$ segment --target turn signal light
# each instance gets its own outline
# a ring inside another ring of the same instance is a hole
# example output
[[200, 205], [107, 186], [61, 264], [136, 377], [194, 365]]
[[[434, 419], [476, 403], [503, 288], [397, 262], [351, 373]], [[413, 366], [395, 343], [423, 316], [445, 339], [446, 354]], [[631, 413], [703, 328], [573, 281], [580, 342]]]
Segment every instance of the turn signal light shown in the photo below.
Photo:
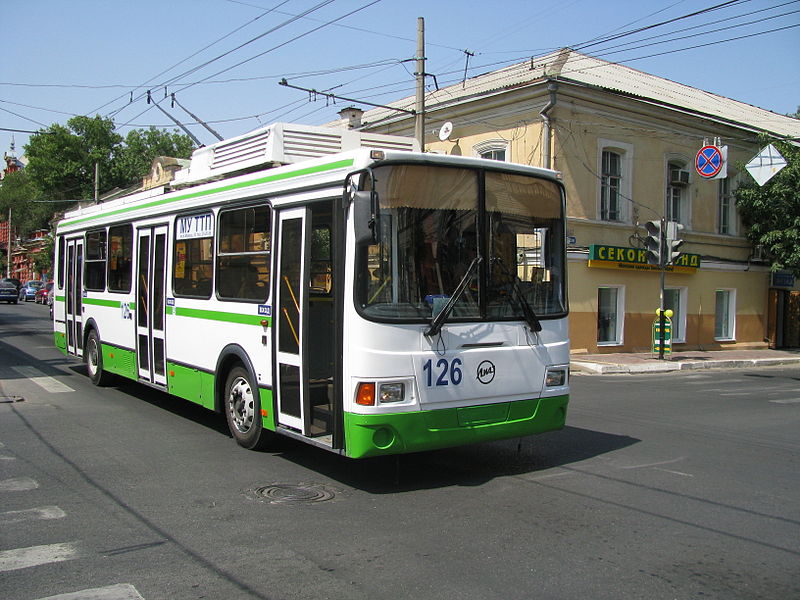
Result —
[[356, 397], [356, 404], [364, 406], [375, 406], [375, 382], [362, 382], [358, 385]]

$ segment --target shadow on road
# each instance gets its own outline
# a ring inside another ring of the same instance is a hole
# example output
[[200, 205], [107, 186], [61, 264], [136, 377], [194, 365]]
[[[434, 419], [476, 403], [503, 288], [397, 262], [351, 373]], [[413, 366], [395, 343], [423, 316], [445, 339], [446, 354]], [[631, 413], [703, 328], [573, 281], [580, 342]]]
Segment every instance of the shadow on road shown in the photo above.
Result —
[[356, 460], [340, 457], [291, 440], [276, 442], [284, 448], [277, 454], [282, 458], [324, 475], [351, 487], [377, 494], [387, 494], [453, 486], [479, 486], [497, 477], [533, 473], [582, 461], [638, 443], [639, 439], [572, 427], [567, 427], [560, 431], [511, 440], [477, 444], [441, 450], [395, 456]]

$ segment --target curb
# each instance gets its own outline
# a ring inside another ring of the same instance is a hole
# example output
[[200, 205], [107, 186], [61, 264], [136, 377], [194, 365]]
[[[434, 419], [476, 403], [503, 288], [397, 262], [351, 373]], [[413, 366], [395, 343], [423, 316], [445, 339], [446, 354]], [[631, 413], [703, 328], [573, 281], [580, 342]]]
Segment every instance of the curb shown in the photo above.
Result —
[[575, 360], [571, 361], [570, 366], [575, 370], [575, 374], [624, 374], [647, 373], [660, 373], [677, 371], [758, 367], [777, 366], [791, 364], [800, 364], [800, 358], [765, 358], [763, 359], [736, 359], [701, 361], [667, 362], [636, 364], [625, 364], [590, 362]]

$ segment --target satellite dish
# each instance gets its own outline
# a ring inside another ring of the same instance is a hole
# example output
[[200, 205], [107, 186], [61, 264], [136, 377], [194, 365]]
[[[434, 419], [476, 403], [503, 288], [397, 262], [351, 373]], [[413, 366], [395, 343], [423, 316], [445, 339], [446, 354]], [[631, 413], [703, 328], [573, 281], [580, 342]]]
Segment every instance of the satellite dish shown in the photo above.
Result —
[[448, 121], [443, 124], [439, 131], [439, 139], [442, 141], [447, 141], [452, 133], [453, 131], [453, 123]]

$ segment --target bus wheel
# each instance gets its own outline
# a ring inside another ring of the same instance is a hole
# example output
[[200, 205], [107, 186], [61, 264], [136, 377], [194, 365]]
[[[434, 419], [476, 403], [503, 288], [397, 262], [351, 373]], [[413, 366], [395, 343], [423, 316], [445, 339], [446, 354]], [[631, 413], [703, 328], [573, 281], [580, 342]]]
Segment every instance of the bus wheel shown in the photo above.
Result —
[[90, 379], [94, 385], [99, 386], [107, 385], [113, 377], [103, 369], [101, 344], [96, 330], [92, 329], [88, 335], [84, 350], [84, 358]]
[[257, 389], [252, 385], [248, 371], [242, 367], [234, 367], [228, 376], [225, 388], [225, 412], [229, 428], [234, 438], [239, 445], [248, 449], [256, 449], [262, 446], [267, 433], [262, 427], [260, 405]]

